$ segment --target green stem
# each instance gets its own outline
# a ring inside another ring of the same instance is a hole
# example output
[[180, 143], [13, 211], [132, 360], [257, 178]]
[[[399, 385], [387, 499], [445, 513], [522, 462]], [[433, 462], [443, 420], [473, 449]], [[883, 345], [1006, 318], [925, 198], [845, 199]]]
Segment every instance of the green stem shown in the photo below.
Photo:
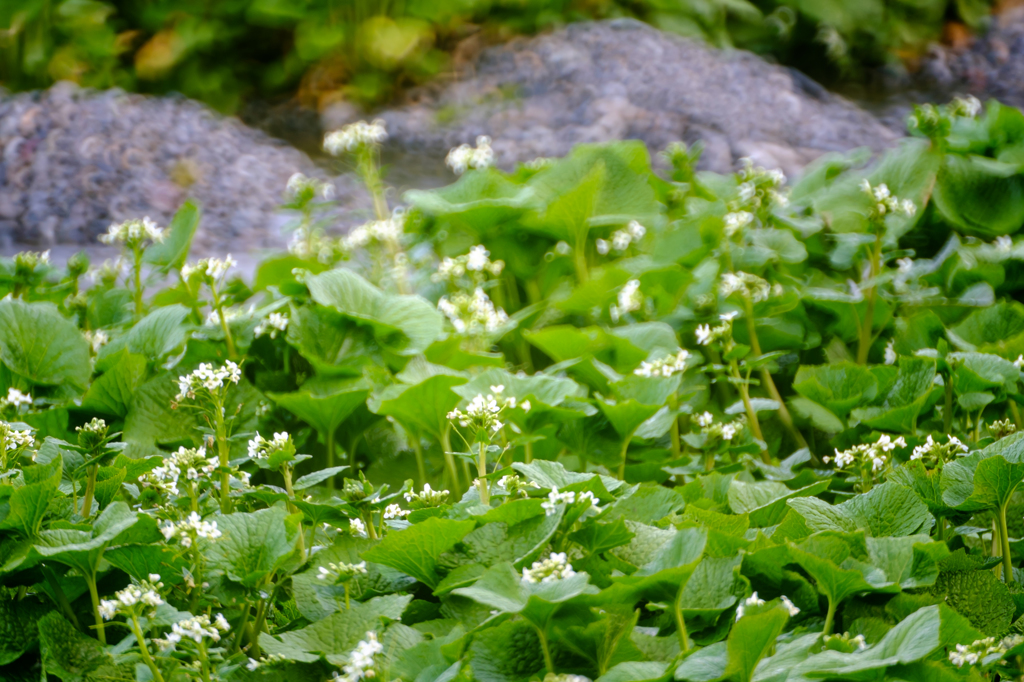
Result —
[[823, 636], [827, 636], [832, 634], [832, 632], [837, 605], [833, 598], [829, 598], [829, 603], [823, 632]]
[[143, 290], [141, 280], [142, 260], [142, 252], [138, 247], [134, 247], [134, 259], [133, 268], [135, 311], [137, 318], [141, 318], [143, 314]]
[[684, 652], [690, 651], [691, 646], [681, 607], [681, 600], [685, 584], [680, 588], [674, 603], [674, 615], [677, 627], [678, 634], [680, 641], [681, 650]]
[[95, 572], [90, 575], [83, 576], [87, 584], [90, 596], [96, 628], [97, 638], [101, 643], [106, 644], [106, 639], [103, 619], [99, 611], [99, 600]]
[[221, 400], [216, 400], [214, 406], [216, 439], [219, 465], [221, 470], [220, 503], [222, 513], [227, 515], [231, 512], [229, 459], [230, 457], [224, 418], [224, 408]]
[[737, 379], [737, 387], [744, 405], [750, 428], [760, 445], [762, 458], [765, 463], [770, 463], [771, 461], [756, 412], [753, 408], [749, 394], [749, 384], [740, 377], [739, 369], [735, 360], [729, 362], [733, 378]]
[[445, 429], [441, 436], [441, 444], [443, 451], [446, 467], [452, 492], [456, 500], [461, 499], [462, 493], [453, 453], [451, 448], [450, 437], [450, 432], [451, 428], [449, 424]]
[[372, 511], [365, 517], [363, 517], [364, 524], [365, 524], [369, 540], [377, 540], [377, 534], [376, 529], [373, 523]]
[[946, 538], [946, 530], [947, 522], [945, 516], [940, 516], [937, 531], [937, 541], [944, 542]]
[[[857, 363], [863, 365], [867, 364], [868, 356], [873, 338], [873, 322], [876, 303], [877, 288], [873, 283], [866, 293], [866, 307], [864, 320], [860, 330], [860, 337], [858, 347]], [[881, 264], [882, 235], [879, 231], [871, 253], [870, 268], [870, 276], [873, 281], [878, 276]]]
[[418, 435], [410, 434], [410, 439], [416, 459], [418, 478], [418, 483], [421, 489], [426, 482], [426, 471], [424, 458], [421, 444]]
[[486, 456], [486, 443], [482, 442], [479, 444], [478, 467], [478, 488], [482, 504], [489, 507], [489, 487], [486, 478], [487, 473]]
[[[289, 501], [288, 505], [290, 513], [295, 514], [301, 513], [294, 503], [295, 497], [292, 480], [292, 473], [289, 466], [285, 463], [281, 468]], [[302, 531], [301, 519], [299, 526], [298, 546], [300, 553], [300, 559], [302, 565], [306, 562], [306, 554], [304, 533]]]
[[243, 607], [242, 617], [236, 627], [234, 641], [232, 647], [232, 652], [236, 652], [240, 651], [243, 637], [249, 622], [251, 608], [247, 603]]
[[549, 673], [555, 674], [555, 669], [552, 656], [551, 655], [547, 637], [543, 630], [535, 624], [534, 625], [538, 635], [542, 650], [546, 669]]
[[[335, 465], [335, 446], [333, 429], [329, 429], [325, 435], [327, 458], [327, 464], [328, 468], [333, 468]], [[330, 476], [326, 482], [329, 491], [333, 491], [335, 488], [334, 476]]]
[[[678, 414], [673, 417], [670, 433], [672, 453], [673, 459], [678, 459], [681, 454], [681, 445]], [[670, 398], [669, 407], [673, 412], [678, 408], [678, 396], [674, 393]]]
[[137, 640], [142, 658], [153, 674], [153, 679], [157, 682], [164, 682], [164, 679], [158, 667], [150, 654], [136, 615], [131, 615], [131, 629]]
[[998, 512], [999, 531], [1002, 557], [1004, 582], [1008, 584], [1013, 582], [1012, 564], [1010, 550], [1006, 512], [1009, 501], [1007, 498], [1007, 502], [1000, 505]]
[[223, 305], [214, 283], [210, 285], [213, 298], [213, 304], [218, 316], [221, 328], [225, 336], [225, 341], [227, 346], [229, 358], [234, 359], [237, 355], [233, 337], [223, 311]]
[[67, 619], [74, 625], [76, 629], [81, 630], [81, 626], [73, 609], [65, 593], [61, 587], [53, 570], [44, 564], [42, 570], [46, 580], [50, 587], [54, 597], [61, 609]]
[[86, 488], [83, 499], [81, 517], [88, 519], [91, 515], [94, 495], [99, 466], [97, 462], [89, 466]]
[[349, 585], [347, 580], [344, 584], [345, 594], [345, 604], [346, 610], [350, 610], [350, 590]]
[[944, 376], [945, 390], [945, 400], [943, 414], [944, 433], [950, 434], [952, 429], [953, 403], [953, 397], [952, 376]]
[[623, 440], [620, 453], [621, 459], [618, 475], [619, 479], [625, 481], [625, 471], [627, 460], [627, 455], [628, 447], [636, 429], [633, 429]]
[[533, 460], [533, 446], [531, 441], [527, 441], [524, 445], [524, 455], [525, 463], [530, 464]]

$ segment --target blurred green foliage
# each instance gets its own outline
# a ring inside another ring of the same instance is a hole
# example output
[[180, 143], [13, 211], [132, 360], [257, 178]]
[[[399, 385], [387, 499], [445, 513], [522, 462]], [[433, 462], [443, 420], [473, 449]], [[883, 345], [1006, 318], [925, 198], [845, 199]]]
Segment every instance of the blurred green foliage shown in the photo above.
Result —
[[954, 20], [976, 28], [990, 13], [990, 0], [77, 0], [8, 0], [0, 3], [0, 84], [15, 90], [44, 87], [57, 80], [68, 79], [89, 87], [116, 87], [145, 92], [178, 91], [225, 111], [234, 111], [246, 97], [273, 97], [297, 93], [304, 104], [319, 105], [325, 97], [341, 97], [370, 105], [386, 101], [400, 88], [422, 81], [446, 69], [472, 50], [457, 49], [465, 38], [477, 35], [476, 45], [577, 20], [632, 16], [678, 34], [699, 37], [719, 46], [734, 45], [773, 55], [824, 79], [855, 75], [863, 68], [918, 51], [941, 34], [944, 22]]

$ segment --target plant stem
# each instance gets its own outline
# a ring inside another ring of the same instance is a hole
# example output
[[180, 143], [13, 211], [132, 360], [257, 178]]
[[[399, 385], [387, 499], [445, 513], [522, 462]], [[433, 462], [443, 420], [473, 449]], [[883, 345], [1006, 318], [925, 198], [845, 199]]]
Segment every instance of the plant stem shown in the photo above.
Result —
[[822, 635], [827, 636], [832, 634], [832, 632], [837, 605], [833, 598], [829, 598], [829, 601], [826, 619]]
[[1013, 582], [1012, 566], [1006, 516], [1006, 510], [1009, 500], [999, 506], [998, 517], [999, 531], [1002, 557], [1004, 582], [1008, 584]]
[[[868, 355], [873, 338], [873, 324], [877, 292], [876, 284], [871, 284], [866, 293], [866, 304], [865, 317], [861, 327], [858, 348], [857, 363], [863, 365], [867, 364]], [[881, 264], [882, 235], [879, 231], [871, 253], [870, 266], [870, 276], [873, 281], [878, 276]]]
[[486, 443], [482, 442], [479, 444], [478, 467], [478, 488], [482, 504], [489, 507], [489, 487], [486, 478], [487, 473], [486, 456]]
[[97, 638], [101, 643], [106, 644], [106, 639], [103, 619], [99, 611], [99, 599], [97, 587], [95, 571], [90, 575], [84, 576], [89, 592], [92, 605], [94, 618], [96, 625]]
[[134, 294], [135, 310], [136, 318], [141, 318], [143, 314], [143, 292], [141, 280], [142, 260], [142, 250], [137, 246], [132, 248], [134, 253], [133, 266]]
[[953, 405], [953, 397], [952, 376], [944, 376], [945, 390], [945, 400], [943, 414], [943, 424], [945, 433], [950, 434], [952, 427]]
[[[796, 428], [791, 415], [767, 367], [761, 367], [760, 372], [762, 383], [768, 391], [771, 398], [779, 404], [778, 415], [783, 424], [791, 434], [800, 448], [808, 448], [808, 445], [801, 432]], [[757, 357], [761, 356], [762, 352], [757, 335], [752, 301], [748, 298], [744, 298], [747, 310], [746, 320], [752, 353]]]
[[547, 671], [555, 675], [555, 670], [552, 656], [551, 655], [548, 641], [546, 635], [542, 629], [535, 624], [533, 624], [538, 635], [542, 650], [545, 664]]
[[[673, 417], [670, 433], [672, 453], [673, 459], [678, 459], [681, 454], [681, 444], [679, 426], [679, 417], [677, 415]], [[673, 393], [669, 400], [669, 407], [674, 413], [678, 406], [678, 398], [677, 394]]]
[[410, 439], [416, 459], [418, 478], [418, 483], [421, 489], [426, 482], [426, 474], [425, 463], [421, 444], [418, 435], [410, 434]]
[[235, 638], [232, 647], [232, 652], [236, 652], [240, 651], [243, 637], [249, 621], [251, 607], [246, 603], [243, 608], [242, 618], [236, 626]]
[[156, 682], [164, 682], [164, 679], [158, 667], [150, 654], [142, 631], [136, 616], [132, 614], [131, 619], [131, 629], [137, 640], [143, 660], [151, 671]]
[[223, 305], [214, 283], [210, 286], [213, 298], [213, 305], [219, 319], [221, 328], [225, 335], [225, 341], [227, 346], [229, 359], [234, 359], [237, 355], [233, 337], [223, 311]]
[[741, 378], [737, 361], [733, 360], [730, 363], [731, 374], [737, 381], [737, 387], [746, 412], [749, 425], [754, 436], [760, 444], [762, 460], [766, 463], [770, 463], [771, 459], [767, 449], [767, 445], [762, 433], [759, 420], [750, 400], [749, 391], [749, 373], [746, 380]]
[[621, 461], [618, 474], [619, 479], [625, 481], [625, 471], [627, 459], [627, 453], [630, 442], [637, 428], [635, 428], [624, 438], [620, 453], [621, 457]]
[[[333, 468], [335, 465], [335, 446], [333, 429], [329, 429], [325, 435], [327, 458], [327, 464], [328, 468]], [[335, 488], [334, 475], [328, 478], [326, 482], [329, 491], [333, 491]]]
[[345, 596], [345, 604], [346, 610], [350, 610], [350, 591], [348, 581], [344, 582]]
[[52, 591], [54, 596], [65, 616], [77, 629], [81, 630], [81, 625], [68, 600], [66, 595], [60, 585], [53, 570], [44, 564], [42, 567], [43, 574]]
[[214, 405], [215, 421], [215, 428], [219, 465], [221, 470], [220, 503], [222, 514], [228, 514], [231, 510], [230, 490], [229, 451], [227, 441], [226, 428], [224, 420], [224, 409], [221, 400], [217, 400]]
[[680, 588], [674, 603], [674, 615], [677, 627], [678, 634], [680, 641], [681, 650], [685, 652], [689, 651], [691, 647], [685, 622], [682, 614], [681, 603], [681, 599], [685, 585], [685, 582]]
[[[299, 509], [294, 505], [295, 496], [293, 488], [291, 468], [286, 464], [281, 467], [286, 489], [289, 499], [288, 507], [292, 514], [300, 513]], [[302, 529], [301, 519], [299, 525], [299, 531], [298, 546], [300, 553], [300, 560], [303, 565], [306, 561], [306, 554], [304, 533]]]
[[461, 499], [461, 488], [453, 453], [451, 448], [450, 437], [451, 426], [447, 425], [441, 436], [441, 444], [444, 456], [446, 468], [455, 499]]
[[81, 516], [88, 519], [91, 515], [93, 499], [99, 467], [97, 462], [89, 466], [86, 488], [83, 499]]

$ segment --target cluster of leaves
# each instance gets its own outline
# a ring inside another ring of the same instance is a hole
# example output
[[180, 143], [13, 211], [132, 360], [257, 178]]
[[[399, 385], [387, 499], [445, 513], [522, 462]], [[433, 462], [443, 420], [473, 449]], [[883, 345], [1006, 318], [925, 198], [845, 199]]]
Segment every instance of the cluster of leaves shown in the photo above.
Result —
[[234, 112], [247, 97], [269, 98], [297, 92], [307, 106], [339, 96], [368, 105], [392, 99], [398, 89], [428, 79], [450, 66], [459, 41], [480, 29], [492, 41], [566, 22], [632, 15], [664, 30], [701, 39], [719, 46], [735, 45], [773, 55], [818, 77], [850, 76], [862, 65], [875, 66], [895, 58], [896, 52], [918, 52], [940, 36], [944, 21], [954, 18], [976, 28], [989, 14], [990, 0], [852, 0], [822, 4], [797, 0], [596, 0], [522, 0], [515, 2], [464, 0], [453, 2], [358, 0], [340, 3], [324, 0], [296, 3], [285, 0], [246, 0], [239, 2], [64, 0], [8, 0], [0, 8], [0, 82], [12, 89], [40, 88], [58, 80], [71, 80], [89, 87], [118, 87], [145, 92], [179, 91], [225, 112]]
[[108, 239], [124, 245], [125, 260], [90, 271], [82, 257], [57, 270], [40, 254], [25, 253], [0, 264], [0, 675], [10, 680], [347, 680], [559, 682], [998, 679], [1021, 675], [1024, 441], [1020, 412], [1024, 330], [1017, 231], [1024, 219], [1017, 155], [1024, 144], [1024, 113], [964, 101], [915, 111], [913, 139], [872, 166], [854, 157], [825, 157], [790, 188], [780, 173], [748, 165], [730, 177], [693, 171], [698, 151], [672, 146], [668, 178], [655, 173], [641, 144], [591, 145], [505, 173], [486, 167], [487, 154], [461, 153], [463, 175], [448, 188], [407, 194], [405, 212], [390, 212], [375, 161], [383, 131], [364, 123], [329, 138], [329, 147], [354, 154], [375, 199], [376, 219], [336, 240], [320, 225], [323, 189], [316, 181], [293, 177], [286, 197], [298, 220], [292, 250], [261, 262], [251, 283], [229, 276], [230, 258], [186, 262], [200, 212], [186, 204], [165, 231], [145, 220], [112, 226]]

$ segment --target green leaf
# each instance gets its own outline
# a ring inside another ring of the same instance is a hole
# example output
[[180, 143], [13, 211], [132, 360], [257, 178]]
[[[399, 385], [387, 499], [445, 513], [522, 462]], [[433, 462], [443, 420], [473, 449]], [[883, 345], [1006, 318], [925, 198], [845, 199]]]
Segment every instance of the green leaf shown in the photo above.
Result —
[[90, 682], [96, 680], [105, 680], [125, 682], [136, 680], [131, 666], [116, 665], [113, 658], [98, 641], [81, 633], [59, 614], [54, 612], [43, 617], [38, 623], [39, 640], [43, 666], [46, 672], [53, 675], [66, 682]]
[[35, 384], [43, 386], [58, 386], [69, 389], [71, 393], [81, 393], [86, 389], [91, 373], [91, 367], [88, 343], [74, 324], [65, 318], [51, 304], [37, 303], [28, 304], [16, 299], [0, 300], [0, 361], [12, 372]]
[[964, 511], [977, 511], [997, 508], [1008, 503], [1010, 497], [1024, 479], [1024, 432], [1019, 432], [996, 442], [983, 449], [949, 463], [943, 468], [940, 481], [943, 502], [950, 507]]
[[469, 663], [474, 679], [480, 682], [525, 682], [533, 677], [543, 669], [544, 661], [538, 636], [533, 626], [524, 621], [506, 621], [485, 631], [479, 636], [474, 638], [469, 648], [471, 655]]
[[199, 224], [201, 217], [201, 209], [193, 200], [187, 200], [178, 210], [165, 230], [163, 242], [149, 246], [144, 253], [143, 262], [157, 266], [160, 271], [166, 273], [173, 269], [178, 269], [183, 265], [189, 254], [191, 243]]
[[437, 586], [439, 579], [436, 570], [438, 557], [444, 552], [450, 549], [475, 527], [474, 521], [457, 521], [435, 518], [431, 518], [421, 523], [414, 524], [401, 532], [388, 534], [379, 544], [362, 555], [367, 560], [393, 567], [417, 579], [432, 588]]
[[829, 481], [820, 481], [796, 490], [791, 490], [784, 484], [766, 481], [753, 483], [748, 483], [737, 480], [733, 480], [729, 487], [728, 498], [730, 508], [737, 514], [747, 514], [751, 525], [755, 527], [771, 526], [781, 522], [788, 511], [787, 500], [791, 499], [816, 496], [828, 488]]
[[226, 575], [229, 579], [249, 588], [255, 587], [278, 570], [294, 551], [298, 536], [298, 527], [286, 520], [287, 513], [281, 506], [252, 512], [241, 512], [218, 517], [217, 524], [223, 536], [209, 546], [205, 553], [209, 570]]
[[36, 645], [38, 633], [37, 622], [53, 609], [49, 606], [33, 598], [27, 598], [16, 601], [0, 601], [0, 665], [6, 665], [16, 660]]
[[[45, 560], [58, 562], [74, 568], [84, 575], [92, 575], [109, 545], [129, 541], [153, 542], [159, 537], [155, 521], [148, 517], [141, 517], [130, 509], [125, 502], [115, 502], [106, 507], [93, 523], [90, 530], [64, 529], [49, 529], [41, 531], [32, 550]], [[137, 523], [140, 527], [138, 534], [133, 532]]]
[[838, 505], [833, 506], [818, 498], [804, 497], [788, 500], [787, 504], [800, 514], [812, 531], [828, 530], [847, 531], [863, 529], [874, 537], [913, 535], [930, 529], [934, 521], [925, 504], [913, 491], [890, 481], [873, 488], [867, 493], [856, 496]]
[[62, 479], [63, 463], [62, 457], [56, 457], [47, 464], [42, 464], [30, 468], [25, 475], [26, 485], [15, 488], [8, 498], [6, 504], [0, 505], [0, 529], [14, 530], [26, 538], [36, 537], [39, 532], [42, 522], [47, 513], [50, 502], [59, 494], [58, 489]]
[[1015, 232], [1024, 221], [1024, 181], [1019, 174], [1019, 165], [1000, 162], [993, 159], [972, 155], [946, 154], [938, 174], [932, 199], [942, 217], [964, 233], [988, 239]]
[[796, 373], [793, 385], [793, 389], [809, 400], [822, 406], [831, 413], [843, 419], [849, 414], [852, 409], [875, 398], [878, 390], [877, 379], [866, 367], [848, 362], [817, 366], [801, 366]]
[[774, 646], [776, 641], [789, 619], [788, 611], [780, 605], [763, 612], [746, 615], [738, 620], [732, 628], [726, 643], [727, 649], [727, 661], [725, 673], [729, 678], [742, 682], [751, 682], [758, 663]]
[[852, 416], [873, 428], [885, 431], [902, 432], [913, 432], [918, 418], [938, 399], [937, 393], [933, 391], [936, 372], [934, 360], [923, 358], [904, 357], [899, 357], [899, 370], [893, 382], [879, 405], [852, 409]]
[[973, 570], [969, 571], [942, 571], [931, 592], [951, 608], [969, 620], [971, 625], [987, 636], [999, 637], [1007, 632], [1013, 620], [1016, 609], [1014, 600], [1007, 586], [989, 570]]
[[[466, 377], [450, 374], [440, 373], [428, 377], [412, 385], [403, 383], [391, 385], [372, 397], [369, 403], [370, 409], [375, 413], [392, 417], [411, 430], [428, 435], [439, 441], [448, 427], [447, 414], [458, 405], [461, 399], [452, 389], [467, 382]], [[417, 362], [415, 358], [410, 364]]]
[[147, 363], [145, 356], [132, 354], [125, 347], [117, 353], [107, 358], [108, 369], [92, 383], [82, 400], [82, 408], [91, 412], [123, 418], [128, 414], [134, 394], [145, 379]]
[[364, 379], [319, 379], [315, 378], [303, 384], [302, 390], [291, 393], [268, 393], [275, 402], [315, 428], [325, 438], [332, 433], [361, 405], [365, 403], [370, 390], [369, 384]]

